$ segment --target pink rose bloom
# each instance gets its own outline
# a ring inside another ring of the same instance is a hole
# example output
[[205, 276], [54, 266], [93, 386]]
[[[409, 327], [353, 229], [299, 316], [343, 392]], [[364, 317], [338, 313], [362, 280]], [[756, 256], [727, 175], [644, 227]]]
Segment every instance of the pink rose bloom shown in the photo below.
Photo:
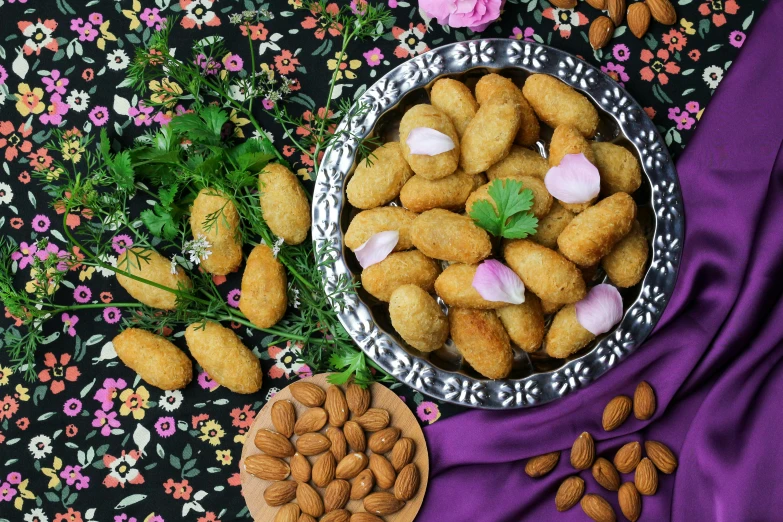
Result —
[[456, 28], [466, 27], [475, 32], [483, 32], [489, 24], [497, 19], [506, 0], [419, 0], [420, 7], [428, 16], [436, 18], [440, 24]]

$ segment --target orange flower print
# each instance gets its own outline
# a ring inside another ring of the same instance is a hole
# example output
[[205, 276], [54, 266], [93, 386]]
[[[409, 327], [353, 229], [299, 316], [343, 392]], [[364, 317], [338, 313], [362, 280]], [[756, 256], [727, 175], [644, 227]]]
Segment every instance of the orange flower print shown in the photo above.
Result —
[[649, 64], [641, 70], [641, 78], [646, 81], [652, 81], [657, 78], [661, 85], [666, 85], [669, 81], [669, 74], [677, 74], [681, 71], [679, 65], [675, 62], [670, 60], [670, 54], [668, 50], [660, 48], [654, 56], [651, 51], [646, 49], [642, 51], [640, 57], [642, 61]]
[[274, 58], [275, 62], [275, 68], [282, 74], [288, 74], [295, 71], [296, 66], [300, 63], [298, 59], [293, 57], [290, 51], [283, 49], [280, 54]]
[[40, 381], [44, 383], [50, 382], [50, 390], [55, 394], [62, 392], [65, 388], [65, 381], [75, 382], [81, 374], [76, 366], [67, 366], [71, 359], [71, 355], [66, 353], [61, 355], [59, 361], [52, 352], [45, 354], [44, 361], [45, 368], [38, 375]]

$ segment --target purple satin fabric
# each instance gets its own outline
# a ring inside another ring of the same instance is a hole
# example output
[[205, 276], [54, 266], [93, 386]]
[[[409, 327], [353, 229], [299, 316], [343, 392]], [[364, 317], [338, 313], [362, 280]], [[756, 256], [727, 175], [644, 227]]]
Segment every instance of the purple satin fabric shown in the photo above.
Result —
[[[431, 457], [430, 484], [418, 521], [508, 522], [549, 520], [566, 522], [587, 520], [579, 505], [562, 514], [555, 510], [554, 497], [561, 480], [575, 473], [568, 460], [570, 445], [582, 431], [589, 431], [597, 441], [597, 454], [611, 459], [618, 448], [630, 441], [658, 440], [670, 446], [681, 461], [675, 475], [661, 475], [657, 495], [643, 498], [642, 521], [783, 521], [783, 286], [783, 104], [780, 100], [780, 87], [783, 83], [783, 55], [776, 44], [783, 21], [783, 1], [771, 1], [700, 121], [700, 128], [677, 163], [686, 210], [686, 238], [679, 279], [671, 301], [655, 332], [638, 352], [589, 387], [551, 405], [518, 412], [470, 412], [437, 422], [425, 429]], [[616, 394], [631, 394], [640, 380], [648, 380], [657, 392], [658, 408], [653, 420], [644, 423], [632, 417], [619, 429], [609, 434], [601, 428], [602, 409]], [[565, 450], [556, 469], [543, 479], [530, 479], [523, 471], [527, 458], [556, 450]], [[621, 520], [616, 494], [598, 487], [588, 471], [581, 472], [589, 491], [610, 500]], [[623, 481], [634, 480], [632, 475], [623, 475]]]

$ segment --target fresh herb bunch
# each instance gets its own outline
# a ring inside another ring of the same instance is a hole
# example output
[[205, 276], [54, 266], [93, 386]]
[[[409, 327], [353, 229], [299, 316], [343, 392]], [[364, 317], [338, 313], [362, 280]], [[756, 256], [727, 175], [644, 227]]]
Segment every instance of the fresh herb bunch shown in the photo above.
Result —
[[[172, 118], [167, 126], [138, 138], [134, 147], [115, 153], [104, 129], [97, 145], [77, 131], [56, 132], [48, 147], [63, 157], [36, 175], [62, 215], [64, 236], [54, 235], [68, 246], [64, 250], [54, 249], [49, 256], [33, 256], [30, 288], [22, 291], [15, 286], [13, 256], [19, 247], [7, 241], [0, 242], [0, 297], [24, 333], [14, 326], [5, 332], [5, 342], [16, 368], [24, 368], [29, 379], [34, 379], [35, 347], [46, 342], [42, 328], [43, 322], [67, 312], [109, 306], [134, 309], [124, 325], [159, 331], [205, 320], [228, 321], [258, 330], [238, 309], [230, 307], [209, 274], [197, 269], [211, 246], [202, 238], [193, 238], [188, 221], [190, 205], [202, 188], [217, 189], [235, 205], [240, 217], [239, 233], [246, 245], [268, 244], [289, 274], [289, 312], [280, 323], [263, 331], [271, 335], [271, 342], [301, 342], [303, 359], [315, 371], [338, 370], [331, 380], [339, 385], [353, 376], [358, 384], [367, 384], [374, 379], [391, 379], [382, 373], [374, 377], [369, 366], [381, 370], [359, 352], [340, 323], [331, 303], [339, 305], [339, 296], [354, 290], [354, 282], [346, 276], [325, 289], [320, 270], [335, 257], [328, 252], [339, 246], [325, 244], [315, 251], [311, 242], [289, 246], [273, 236], [261, 213], [258, 197], [258, 174], [269, 161], [285, 162], [253, 115], [260, 109], [273, 116], [317, 170], [322, 154], [338, 136], [333, 133], [338, 120], [347, 113], [350, 103], [344, 103], [336, 113], [331, 110], [339, 65], [334, 69], [324, 110], [306, 120], [290, 116], [283, 103], [292, 86], [287, 77], [277, 81], [270, 72], [257, 70], [255, 52], [247, 30], [252, 70], [236, 79], [224, 71], [211, 75], [209, 65], [227, 53], [218, 36], [195, 43], [191, 60], [178, 60], [170, 53], [169, 38], [174, 23], [170, 23], [143, 48], [137, 49], [126, 83], [142, 94], [152, 91], [144, 104], [158, 107]], [[61, 305], [56, 302], [56, 290], [62, 285], [73, 287], [66, 279], [68, 271], [85, 265], [116, 273], [176, 294], [177, 309], [167, 313], [136, 302]], [[331, 14], [323, 1], [306, 3], [305, 8], [319, 15], [320, 23], [340, 34], [343, 61], [348, 44], [355, 39], [378, 38], [392, 19], [386, 7], [363, 5], [363, 11], [354, 14], [348, 5]], [[171, 255], [173, 271], [177, 264], [189, 272], [193, 289], [171, 289], [128, 272], [128, 265], [117, 264], [115, 254], [127, 251], [125, 263], [137, 262], [136, 246]], [[231, 22], [248, 25], [271, 16], [268, 12], [245, 11]], [[66, 225], [67, 216], [80, 213], [91, 218], [73, 230]], [[205, 227], [220, 226], [222, 209], [207, 217]], [[240, 126], [250, 123], [254, 128], [253, 137], [245, 140]], [[189, 111], [176, 115], [171, 111], [180, 103]], [[292, 127], [309, 129], [304, 137], [295, 134]], [[46, 239], [35, 245], [39, 251], [46, 250]]]
[[513, 179], [497, 179], [488, 186], [488, 193], [493, 201], [479, 200], [474, 203], [471, 209], [470, 216], [479, 226], [495, 236], [511, 239], [523, 239], [537, 232], [538, 219], [530, 211], [533, 204], [533, 192], [529, 189], [523, 189], [523, 183]]

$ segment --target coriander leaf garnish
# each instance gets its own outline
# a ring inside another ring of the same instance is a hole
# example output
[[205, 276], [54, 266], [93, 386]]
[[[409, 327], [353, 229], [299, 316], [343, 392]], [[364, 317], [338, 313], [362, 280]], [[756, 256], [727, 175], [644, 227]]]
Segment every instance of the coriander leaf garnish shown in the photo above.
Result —
[[536, 233], [538, 220], [529, 210], [533, 207], [533, 192], [529, 189], [523, 189], [523, 183], [513, 179], [497, 179], [489, 185], [488, 192], [493, 201], [481, 200], [474, 202], [469, 216], [480, 226], [495, 236], [513, 239], [521, 239]]
[[367, 365], [364, 353], [360, 351], [346, 351], [336, 351], [329, 357], [329, 362], [332, 367], [343, 370], [342, 372], [329, 375], [328, 382], [335, 385], [341, 385], [346, 383], [353, 374], [355, 377], [355, 382], [360, 385], [366, 385], [373, 381], [372, 375]]

